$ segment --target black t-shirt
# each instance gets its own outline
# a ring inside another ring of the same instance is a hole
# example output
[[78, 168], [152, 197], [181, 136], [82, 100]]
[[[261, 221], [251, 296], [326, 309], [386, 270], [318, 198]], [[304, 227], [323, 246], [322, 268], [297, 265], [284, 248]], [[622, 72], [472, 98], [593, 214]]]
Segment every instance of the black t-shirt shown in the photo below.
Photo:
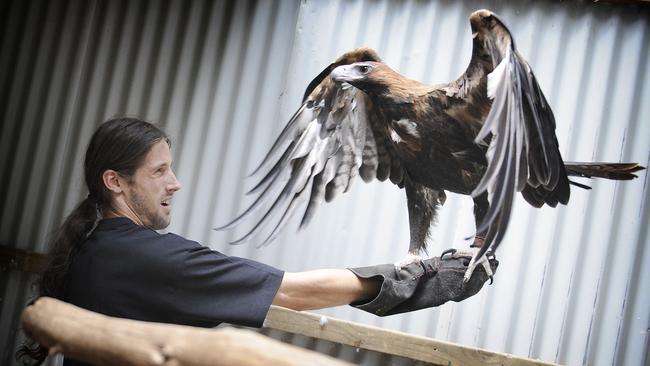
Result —
[[153, 230], [134, 224], [130, 219], [121, 217], [102, 220], [92, 234], [73, 257], [67, 277], [65, 300], [80, 307], [106, 315], [145, 321], [171, 323], [212, 328], [222, 322], [255, 327], [261, 326], [282, 280], [283, 272], [267, 265], [243, 258], [227, 256], [174, 234], [160, 234]]

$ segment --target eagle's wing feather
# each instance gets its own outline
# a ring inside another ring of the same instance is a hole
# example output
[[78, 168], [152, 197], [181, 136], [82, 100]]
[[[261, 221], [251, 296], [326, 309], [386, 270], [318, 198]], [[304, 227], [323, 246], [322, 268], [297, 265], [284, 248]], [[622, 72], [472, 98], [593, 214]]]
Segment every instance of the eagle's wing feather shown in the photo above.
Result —
[[568, 202], [568, 182], [566, 188], [560, 187], [557, 182], [566, 183], [566, 175], [558, 148], [553, 114], [528, 63], [522, 58], [516, 50], [509, 31], [497, 20], [499, 26], [493, 28], [494, 34], [485, 37], [484, 47], [491, 56], [494, 68], [487, 78], [487, 88], [488, 96], [493, 102], [488, 115], [476, 139], [476, 143], [484, 143], [489, 138], [489, 144], [486, 155], [488, 162], [488, 166], [484, 175], [472, 194], [475, 198], [487, 190], [490, 198], [490, 207], [481, 225], [477, 228], [477, 232], [487, 231], [484, 245], [478, 256], [489, 249], [495, 250], [502, 240], [509, 222], [513, 201], [516, 193], [528, 187], [541, 192], [553, 192], [560, 202]]
[[[380, 61], [373, 50], [359, 49], [346, 54], [323, 70], [308, 86], [303, 103], [284, 128], [260, 164], [250, 176], [259, 177], [258, 183], [247, 193], [257, 195], [256, 199], [235, 220], [217, 230], [230, 229], [245, 223], [252, 223], [252, 227], [240, 238], [232, 243], [243, 243], [262, 233], [266, 235], [260, 245], [272, 241], [289, 220], [306, 202], [306, 206], [300, 224], [301, 228], [305, 227], [313, 217], [318, 206], [324, 201], [329, 202], [349, 189], [358, 174], [366, 181], [390, 179], [397, 184], [401, 184], [403, 175], [402, 168], [387, 146], [385, 140], [376, 131], [379, 116], [367, 95], [358, 89], [346, 84], [335, 83], [329, 77], [330, 71], [339, 65], [362, 61]], [[256, 218], [255, 214], [261, 211], [261, 218]]]

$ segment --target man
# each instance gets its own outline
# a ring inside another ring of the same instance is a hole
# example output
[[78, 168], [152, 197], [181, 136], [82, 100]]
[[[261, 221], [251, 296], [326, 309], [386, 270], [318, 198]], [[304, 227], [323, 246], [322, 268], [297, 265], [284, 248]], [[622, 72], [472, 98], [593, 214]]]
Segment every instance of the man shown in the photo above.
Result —
[[[171, 144], [166, 135], [152, 124], [133, 118], [120, 118], [107, 121], [99, 127], [92, 137], [85, 156], [84, 173], [89, 194], [67, 218], [50, 245], [50, 262], [39, 282], [39, 295], [56, 297], [89, 310], [112, 316], [148, 321], [207, 327], [214, 327], [222, 322], [261, 327], [271, 303], [298, 310], [313, 309], [349, 304], [378, 315], [387, 315], [439, 305], [449, 300], [459, 301], [478, 292], [487, 278], [485, 272], [478, 272], [467, 285], [462, 285], [462, 278], [469, 258], [436, 258], [407, 266], [398, 271], [393, 265], [386, 265], [352, 269], [324, 269], [295, 273], [288, 273], [252, 260], [227, 256], [174, 234], [160, 234], [155, 231], [166, 227], [170, 224], [173, 195], [182, 187], [172, 171]], [[42, 361], [48, 351], [39, 346], [34, 350], [24, 346], [20, 353]], [[79, 364], [67, 359], [65, 365]]]

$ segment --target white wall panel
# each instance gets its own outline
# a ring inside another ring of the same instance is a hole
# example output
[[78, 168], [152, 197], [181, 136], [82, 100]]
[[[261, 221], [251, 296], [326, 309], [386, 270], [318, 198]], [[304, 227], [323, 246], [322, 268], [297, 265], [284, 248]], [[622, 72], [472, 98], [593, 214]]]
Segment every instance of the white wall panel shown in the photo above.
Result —
[[[289, 271], [386, 263], [400, 260], [408, 248], [408, 222], [404, 193], [390, 184], [357, 182], [347, 194], [321, 208], [310, 227], [297, 234], [292, 225], [271, 245], [258, 249], [252, 244], [228, 246], [239, 233], [212, 231], [242, 211], [253, 198], [243, 195], [253, 182], [244, 177], [254, 169], [299, 104], [307, 83], [342, 52], [363, 45], [375, 48], [390, 66], [410, 77], [430, 83], [448, 82], [464, 71], [472, 51], [468, 16], [473, 10], [486, 7], [496, 11], [511, 29], [520, 52], [528, 59], [556, 115], [559, 145], [566, 160], [638, 161], [647, 166], [650, 158], [650, 8], [645, 6], [543, 1], [279, 1], [13, 1], [1, 6], [0, 91], [0, 244], [44, 252], [46, 238], [84, 195], [81, 166], [88, 138], [101, 121], [116, 115], [134, 115], [160, 123], [172, 136], [176, 172], [184, 187], [176, 196], [171, 230], [226, 253], [253, 258]], [[568, 207], [533, 209], [521, 199], [515, 205], [512, 225], [497, 255], [501, 262], [494, 284], [465, 302], [382, 319], [347, 307], [324, 310], [320, 313], [450, 341], [570, 365], [644, 365], [648, 363], [650, 316], [650, 239], [647, 226], [650, 214], [646, 171], [633, 182], [592, 182], [592, 191], [574, 189]], [[21, 273], [1, 272], [0, 364], [8, 364], [17, 342], [17, 318], [28, 295], [29, 277]], [[430, 254], [469, 244], [463, 239], [473, 233], [472, 202], [468, 197], [450, 194], [431, 236]], [[368, 364], [378, 363], [376, 355], [350, 356], [350, 349], [326, 350]]]

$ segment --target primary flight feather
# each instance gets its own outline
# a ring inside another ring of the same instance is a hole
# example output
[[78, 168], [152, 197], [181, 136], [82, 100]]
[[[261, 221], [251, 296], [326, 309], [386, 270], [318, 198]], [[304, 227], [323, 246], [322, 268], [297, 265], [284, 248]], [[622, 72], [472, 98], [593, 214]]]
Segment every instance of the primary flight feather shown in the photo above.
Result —
[[643, 168], [634, 163], [563, 163], [556, 136], [554, 116], [529, 65], [517, 51], [509, 29], [489, 10], [478, 10], [470, 16], [473, 41], [472, 57], [464, 74], [450, 83], [432, 86], [407, 78], [388, 67], [373, 49], [359, 48], [344, 54], [320, 73], [308, 86], [301, 106], [289, 121], [254, 174], [262, 177], [250, 193], [258, 195], [256, 199], [236, 220], [218, 229], [229, 229], [251, 220], [252, 228], [235, 243], [246, 241], [263, 232], [266, 237], [262, 244], [273, 240], [294, 213], [302, 213], [300, 228], [307, 225], [322, 202], [331, 200], [348, 190], [358, 174], [365, 181], [388, 179], [406, 191], [410, 231], [409, 255], [404, 263], [418, 259], [438, 208], [445, 202], [445, 191], [473, 196], [476, 231], [472, 247], [477, 248], [466, 279], [487, 250], [496, 251], [507, 229], [514, 198], [519, 191], [532, 206], [567, 204], [570, 193], [568, 175], [625, 180], [637, 177], [632, 173]]

